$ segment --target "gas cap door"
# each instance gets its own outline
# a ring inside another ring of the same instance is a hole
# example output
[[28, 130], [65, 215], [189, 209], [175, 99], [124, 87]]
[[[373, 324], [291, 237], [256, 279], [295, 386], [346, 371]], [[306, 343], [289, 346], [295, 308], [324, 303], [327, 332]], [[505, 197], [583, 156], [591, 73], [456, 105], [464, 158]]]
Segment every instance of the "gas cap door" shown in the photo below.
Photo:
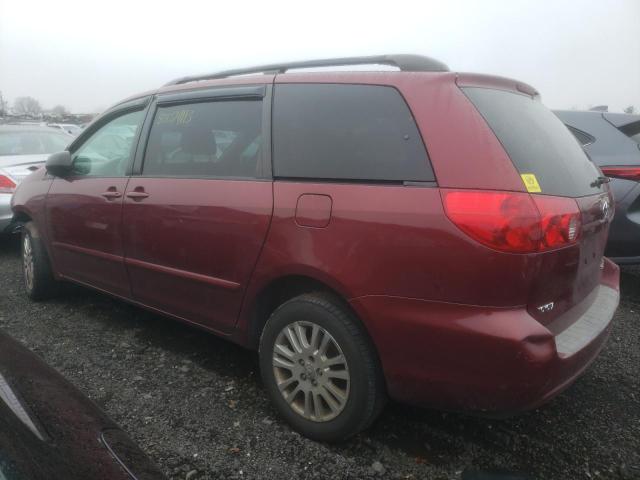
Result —
[[304, 227], [323, 228], [329, 224], [331, 218], [332, 202], [331, 196], [319, 194], [302, 194], [298, 199], [296, 208], [295, 219], [297, 224]]

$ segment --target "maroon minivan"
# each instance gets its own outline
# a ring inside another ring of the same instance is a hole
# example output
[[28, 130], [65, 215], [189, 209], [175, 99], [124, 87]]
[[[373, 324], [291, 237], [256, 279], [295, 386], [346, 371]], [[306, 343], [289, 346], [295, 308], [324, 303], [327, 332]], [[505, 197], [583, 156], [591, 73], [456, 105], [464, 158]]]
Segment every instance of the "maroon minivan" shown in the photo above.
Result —
[[[26, 291], [35, 300], [52, 295], [61, 280], [86, 285], [162, 314], [185, 321], [258, 351], [264, 386], [276, 409], [297, 431], [317, 440], [340, 440], [367, 427], [380, 412], [387, 395], [396, 400], [445, 409], [510, 413], [538, 406], [563, 390], [593, 361], [604, 344], [619, 297], [619, 269], [603, 255], [613, 209], [607, 181], [563, 124], [543, 106], [535, 89], [523, 83], [499, 77], [449, 72], [443, 63], [421, 56], [394, 55], [272, 65], [185, 78], [119, 103], [95, 120], [65, 151], [51, 156], [45, 167], [24, 180], [13, 197], [15, 220], [23, 223], [22, 250]], [[400, 71], [302, 71], [306, 68], [352, 64], [380, 64], [396, 66]]]

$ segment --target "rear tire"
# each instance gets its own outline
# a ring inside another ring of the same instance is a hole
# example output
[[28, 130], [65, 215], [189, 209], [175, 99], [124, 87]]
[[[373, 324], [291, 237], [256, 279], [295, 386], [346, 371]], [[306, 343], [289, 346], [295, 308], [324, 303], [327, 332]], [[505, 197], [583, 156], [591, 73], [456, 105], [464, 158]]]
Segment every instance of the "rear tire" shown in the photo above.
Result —
[[33, 222], [28, 222], [23, 226], [21, 234], [21, 245], [23, 280], [27, 295], [33, 300], [43, 300], [55, 296], [59, 290], [59, 283], [54, 279], [50, 261], [48, 255], [35, 225]]
[[259, 353], [262, 378], [268, 394], [278, 412], [296, 431], [313, 440], [332, 442], [343, 440], [365, 429], [377, 418], [385, 403], [384, 383], [377, 355], [367, 333], [348, 308], [338, 297], [324, 293], [303, 294], [284, 303], [274, 311], [264, 328], [260, 341]]

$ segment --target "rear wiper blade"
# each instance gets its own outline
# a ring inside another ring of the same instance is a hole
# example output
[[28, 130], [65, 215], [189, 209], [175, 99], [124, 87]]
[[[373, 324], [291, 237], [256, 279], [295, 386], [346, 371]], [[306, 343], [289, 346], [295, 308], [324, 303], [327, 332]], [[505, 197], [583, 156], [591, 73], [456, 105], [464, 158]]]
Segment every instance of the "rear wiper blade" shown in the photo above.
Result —
[[594, 181], [589, 185], [592, 187], [599, 187], [606, 183], [608, 183], [612, 180], [608, 177], [604, 176], [598, 176], [595, 181]]

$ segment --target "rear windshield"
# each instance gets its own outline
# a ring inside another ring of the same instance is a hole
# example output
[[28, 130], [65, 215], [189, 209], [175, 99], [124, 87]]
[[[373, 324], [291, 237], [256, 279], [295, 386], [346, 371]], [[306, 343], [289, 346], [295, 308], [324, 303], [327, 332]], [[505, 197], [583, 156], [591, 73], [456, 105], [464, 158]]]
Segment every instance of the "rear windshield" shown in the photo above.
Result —
[[603, 191], [603, 187], [593, 183], [601, 174], [597, 168], [588, 158], [575, 138], [560, 120], [538, 100], [528, 96], [506, 91], [474, 87], [462, 89], [487, 122], [503, 146], [521, 175], [534, 174], [542, 194], [571, 197], [587, 196]]

